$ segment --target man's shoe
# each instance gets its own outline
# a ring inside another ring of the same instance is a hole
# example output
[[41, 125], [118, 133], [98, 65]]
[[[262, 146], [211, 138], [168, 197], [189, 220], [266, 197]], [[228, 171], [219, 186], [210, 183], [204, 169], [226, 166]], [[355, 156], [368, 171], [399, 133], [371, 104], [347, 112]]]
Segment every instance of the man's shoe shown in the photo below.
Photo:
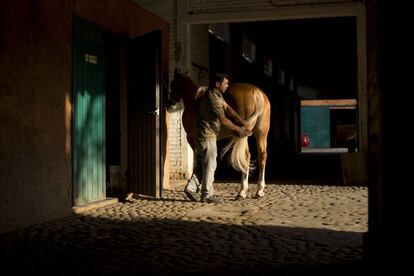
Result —
[[223, 202], [216, 196], [214, 195], [212, 196], [211, 196], [207, 198], [201, 198], [201, 202], [212, 203], [219, 204]]
[[198, 202], [197, 201], [196, 193], [188, 190], [186, 189], [185, 188], [184, 192], [188, 199], [189, 199], [194, 202]]

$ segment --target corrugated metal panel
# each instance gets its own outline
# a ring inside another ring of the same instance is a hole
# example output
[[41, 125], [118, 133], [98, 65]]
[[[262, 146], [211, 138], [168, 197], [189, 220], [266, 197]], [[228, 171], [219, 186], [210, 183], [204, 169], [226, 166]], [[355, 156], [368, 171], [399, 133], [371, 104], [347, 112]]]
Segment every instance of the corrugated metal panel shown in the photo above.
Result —
[[73, 164], [73, 197], [74, 205], [85, 203], [105, 198], [105, 185], [106, 181], [105, 160], [105, 104], [104, 81], [104, 57], [103, 36], [101, 32], [78, 19], [74, 19], [73, 46], [73, 99], [74, 109], [72, 130]]

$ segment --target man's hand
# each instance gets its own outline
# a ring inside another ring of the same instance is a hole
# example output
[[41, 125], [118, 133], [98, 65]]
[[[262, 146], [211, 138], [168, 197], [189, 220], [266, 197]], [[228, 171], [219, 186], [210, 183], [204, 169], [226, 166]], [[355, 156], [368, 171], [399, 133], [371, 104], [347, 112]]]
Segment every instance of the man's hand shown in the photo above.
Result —
[[247, 129], [243, 127], [240, 127], [238, 131], [237, 130], [237, 135], [241, 138], [248, 136], [250, 136], [254, 133], [252, 131]]
[[236, 125], [223, 114], [218, 118], [223, 126], [228, 128], [229, 129], [234, 133], [240, 137], [250, 136], [252, 135], [252, 131], [247, 129], [246, 128], [242, 126], [242, 127]]

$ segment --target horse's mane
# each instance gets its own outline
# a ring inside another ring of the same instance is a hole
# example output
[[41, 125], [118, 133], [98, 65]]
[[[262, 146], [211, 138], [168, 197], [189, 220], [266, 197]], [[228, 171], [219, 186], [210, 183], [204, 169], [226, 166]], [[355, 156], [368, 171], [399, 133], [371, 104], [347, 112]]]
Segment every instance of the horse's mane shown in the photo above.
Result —
[[200, 86], [197, 90], [195, 97], [195, 99], [196, 101], [205, 94], [208, 90], [208, 86]]
[[180, 74], [183, 85], [188, 93], [188, 97], [189, 96], [193, 97], [194, 100], [197, 100], [206, 93], [207, 90], [208, 92], [208, 86], [201, 86], [194, 81], [191, 77], [185, 74]]

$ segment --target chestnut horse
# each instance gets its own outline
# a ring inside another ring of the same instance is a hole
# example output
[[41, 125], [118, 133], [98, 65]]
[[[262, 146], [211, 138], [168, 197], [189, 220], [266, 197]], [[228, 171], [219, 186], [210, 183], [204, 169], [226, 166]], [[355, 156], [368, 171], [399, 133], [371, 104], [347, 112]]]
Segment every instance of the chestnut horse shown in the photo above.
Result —
[[[270, 103], [265, 93], [260, 89], [252, 84], [242, 83], [232, 83], [224, 95], [224, 97], [227, 103], [244, 119], [248, 121], [246, 128], [253, 131], [257, 146], [259, 170], [259, 174], [258, 185], [255, 198], [264, 196], [265, 180], [265, 168], [267, 156], [267, 137], [270, 125]], [[182, 118], [183, 126], [187, 134], [187, 140], [194, 152], [196, 150], [195, 141], [198, 112], [196, 103], [196, 99], [202, 95], [208, 88], [204, 86], [200, 87], [186, 74], [178, 73], [176, 69], [174, 78], [171, 84], [170, 104], [175, 106], [182, 98], [184, 106]], [[246, 198], [248, 187], [248, 180], [249, 172], [254, 168], [250, 164], [250, 154], [248, 144], [248, 137], [241, 138], [234, 134], [224, 127], [222, 127], [218, 140], [225, 138], [231, 138], [221, 153], [221, 157], [231, 149], [229, 156], [229, 163], [233, 168], [242, 173], [241, 188], [236, 198]]]

